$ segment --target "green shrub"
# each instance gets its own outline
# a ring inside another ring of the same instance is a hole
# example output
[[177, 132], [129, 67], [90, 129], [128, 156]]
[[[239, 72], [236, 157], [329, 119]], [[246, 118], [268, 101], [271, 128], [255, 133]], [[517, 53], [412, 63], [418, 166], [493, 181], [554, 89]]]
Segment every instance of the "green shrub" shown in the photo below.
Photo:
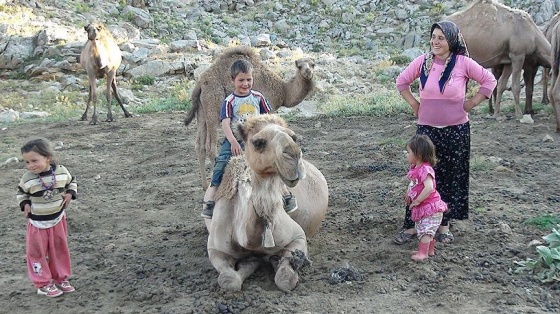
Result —
[[[534, 275], [543, 283], [547, 283], [560, 282], [560, 232], [556, 229], [552, 229], [552, 233], [546, 236], [542, 237], [548, 246], [542, 245], [535, 247], [538, 254], [537, 260], [530, 258], [524, 261], [514, 261], [518, 266], [514, 272], [517, 274], [526, 271]], [[556, 226], [560, 229], [560, 224]]]

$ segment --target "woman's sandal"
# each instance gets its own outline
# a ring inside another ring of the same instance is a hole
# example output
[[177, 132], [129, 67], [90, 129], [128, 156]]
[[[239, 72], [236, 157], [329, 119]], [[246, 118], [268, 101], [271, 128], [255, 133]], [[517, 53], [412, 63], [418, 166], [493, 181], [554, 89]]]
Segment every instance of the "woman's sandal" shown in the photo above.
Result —
[[404, 244], [404, 243], [408, 242], [414, 238], [415, 234], [410, 234], [403, 231], [405, 230], [403, 230], [396, 235], [394, 239], [394, 243], [400, 245]]
[[454, 241], [454, 237], [452, 233], [448, 231], [444, 233], [440, 233], [436, 235], [436, 241], [441, 243], [448, 244], [453, 243]]

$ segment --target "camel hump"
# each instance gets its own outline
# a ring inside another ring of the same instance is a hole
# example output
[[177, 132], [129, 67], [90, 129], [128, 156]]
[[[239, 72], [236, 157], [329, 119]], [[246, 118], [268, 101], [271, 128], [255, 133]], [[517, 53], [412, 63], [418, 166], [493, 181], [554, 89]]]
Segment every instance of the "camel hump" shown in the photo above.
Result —
[[224, 50], [222, 54], [217, 58], [220, 59], [228, 59], [234, 56], [236, 56], [234, 57], [244, 56], [249, 59], [253, 59], [258, 57], [258, 55], [256, 51], [252, 48], [248, 46], [235, 46], [237, 47], [228, 48]]
[[248, 166], [244, 154], [239, 156], [234, 156], [229, 160], [224, 172], [221, 184], [220, 184], [216, 193], [216, 200], [222, 197], [224, 197], [228, 199], [232, 199], [237, 193], [239, 184], [245, 182], [250, 182], [250, 178]]

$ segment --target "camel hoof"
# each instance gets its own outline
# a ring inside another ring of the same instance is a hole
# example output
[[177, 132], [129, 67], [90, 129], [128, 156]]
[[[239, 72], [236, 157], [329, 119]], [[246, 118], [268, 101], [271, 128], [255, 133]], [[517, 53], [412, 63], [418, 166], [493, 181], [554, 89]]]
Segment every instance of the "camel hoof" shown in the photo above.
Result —
[[95, 120], [91, 120], [90, 123], [90, 125], [98, 125], [98, 122], [96, 118]]
[[275, 282], [277, 286], [280, 290], [288, 292], [294, 289], [297, 284], [299, 278], [297, 273], [291, 267], [287, 266], [281, 266], [276, 273], [275, 278]]
[[233, 271], [221, 272], [218, 278], [218, 283], [222, 289], [232, 291], [240, 291], [242, 287], [242, 282], [241, 278], [236, 272], [232, 270]]

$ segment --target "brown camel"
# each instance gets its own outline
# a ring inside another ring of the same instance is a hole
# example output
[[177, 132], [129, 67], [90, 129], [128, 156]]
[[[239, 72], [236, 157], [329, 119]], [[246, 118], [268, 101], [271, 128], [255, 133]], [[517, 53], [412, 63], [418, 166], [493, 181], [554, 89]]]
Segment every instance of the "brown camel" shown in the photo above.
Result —
[[[529, 14], [521, 10], [511, 8], [492, 0], [477, 0], [463, 10], [450, 15], [447, 19], [457, 24], [465, 39], [471, 57], [484, 67], [491, 68], [502, 65], [511, 64], [512, 82], [512, 92], [514, 96], [515, 110], [516, 117], [520, 118], [522, 115], [519, 103], [521, 72], [522, 68], [528, 71], [526, 89], [531, 85], [528, 94], [532, 94], [535, 73], [537, 65], [551, 68], [550, 53], [550, 45], [544, 35], [531, 18]], [[509, 77], [502, 76], [498, 82], [497, 94], [501, 95]], [[494, 117], [498, 118], [500, 114], [500, 97], [496, 97]], [[532, 109], [532, 97], [526, 101], [525, 112], [530, 113]], [[535, 60], [526, 62], [526, 59], [533, 59]]]
[[552, 81], [549, 93], [551, 104], [553, 108], [556, 120], [556, 132], [560, 132], [560, 21], [556, 19], [556, 23], [551, 29], [551, 41], [553, 61], [552, 72]]
[[[326, 180], [318, 169], [302, 158], [302, 151], [295, 141], [295, 134], [279, 116], [271, 114], [250, 117], [244, 125], [238, 125], [238, 132], [246, 144], [244, 155], [231, 158], [226, 169], [223, 180], [217, 191], [213, 220], [206, 220], [209, 233], [207, 248], [210, 261], [219, 274], [218, 281], [221, 288], [228, 290], [241, 290], [243, 281], [257, 269], [260, 263], [266, 261], [271, 262], [275, 270], [275, 282], [278, 288], [284, 291], [291, 291], [298, 283], [298, 267], [308, 264], [307, 238], [312, 237], [320, 227], [328, 206], [328, 189]], [[283, 210], [282, 184], [287, 185], [298, 200], [298, 209], [289, 215]]]
[[87, 120], [88, 111], [93, 101], [93, 114], [90, 124], [98, 124], [97, 106], [96, 83], [97, 78], [106, 78], [106, 90], [105, 94], [107, 102], [107, 121], [113, 121], [111, 109], [111, 88], [116, 99], [124, 113], [125, 117], [132, 117], [123, 104], [117, 91], [116, 76], [117, 69], [119, 68], [122, 58], [121, 52], [112, 35], [100, 24], [90, 24], [84, 27], [88, 35], [88, 40], [80, 54], [80, 64], [87, 74], [89, 82], [89, 94], [86, 109], [81, 118], [83, 121]]
[[229, 71], [232, 63], [239, 59], [248, 60], [253, 66], [254, 90], [261, 92], [271, 104], [273, 111], [282, 106], [287, 107], [294, 107], [302, 101], [312, 92], [315, 86], [314, 75], [314, 61], [307, 59], [300, 59], [295, 62], [297, 69], [297, 74], [286, 82], [277, 74], [273, 72], [262, 63], [258, 55], [251, 47], [241, 46], [227, 49], [214, 61], [210, 68], [201, 75], [192, 92], [192, 105], [185, 120], [186, 125], [190, 124], [193, 119], [197, 117], [196, 149], [199, 160], [199, 169], [204, 190], [208, 187], [205, 162], [207, 156], [213, 165], [217, 150], [217, 127], [219, 123], [221, 104], [225, 97], [234, 90]]

